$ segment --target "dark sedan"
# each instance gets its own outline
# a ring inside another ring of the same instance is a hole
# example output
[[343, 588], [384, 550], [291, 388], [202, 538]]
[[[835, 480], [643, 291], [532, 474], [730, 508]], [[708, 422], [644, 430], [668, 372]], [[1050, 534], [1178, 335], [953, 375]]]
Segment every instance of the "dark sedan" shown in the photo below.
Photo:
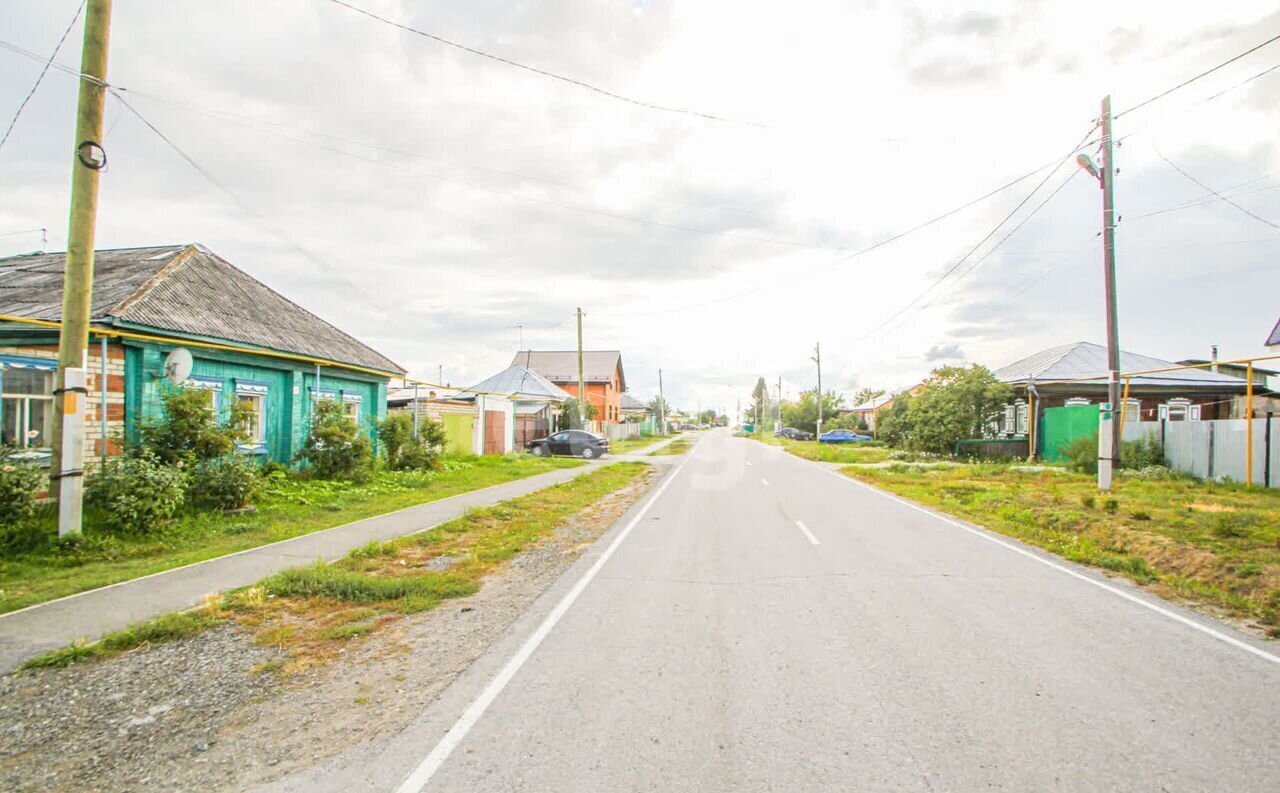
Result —
[[600, 457], [609, 452], [610, 446], [608, 438], [583, 430], [565, 430], [544, 438], [530, 440], [525, 449], [536, 456], [579, 456], [585, 459]]
[[806, 441], [813, 440], [814, 437], [812, 433], [807, 432], [791, 427], [785, 427], [773, 433], [775, 437], [785, 438], [793, 440]]

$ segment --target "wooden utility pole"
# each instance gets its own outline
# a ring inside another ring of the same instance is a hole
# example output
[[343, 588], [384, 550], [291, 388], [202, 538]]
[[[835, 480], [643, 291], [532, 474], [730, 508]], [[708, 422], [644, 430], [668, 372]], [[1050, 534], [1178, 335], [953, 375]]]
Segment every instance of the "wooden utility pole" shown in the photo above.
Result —
[[106, 166], [106, 156], [102, 145], [110, 19], [112, 0], [87, 0], [73, 158], [72, 186], [55, 395], [60, 405], [54, 410], [51, 466], [52, 492], [59, 501], [59, 535], [80, 534], [83, 491], [84, 436], [83, 415], [87, 389], [86, 370], [93, 276], [97, 203], [100, 171]]
[[823, 396], [821, 380], [821, 364], [820, 343], [815, 343], [815, 355], [812, 359], [817, 365], [817, 386], [818, 416], [815, 436], [815, 440], [822, 434], [823, 412]]
[[777, 386], [777, 423], [774, 431], [782, 429], [782, 380], [779, 375]]
[[1120, 349], [1118, 339], [1118, 316], [1116, 291], [1115, 246], [1114, 171], [1111, 96], [1103, 97], [1101, 109], [1102, 149], [1103, 161], [1100, 178], [1103, 197], [1104, 286], [1105, 290], [1108, 367], [1108, 398], [1110, 405], [1110, 421], [1109, 448], [1099, 448], [1099, 490], [1110, 491], [1113, 472], [1119, 467], [1122, 429], [1116, 415], [1120, 409]]
[[583, 345], [582, 320], [583, 313], [580, 307], [576, 309], [577, 323], [577, 359], [578, 381], [578, 405], [581, 427], [585, 429], [587, 420], [586, 399], [584, 380]]

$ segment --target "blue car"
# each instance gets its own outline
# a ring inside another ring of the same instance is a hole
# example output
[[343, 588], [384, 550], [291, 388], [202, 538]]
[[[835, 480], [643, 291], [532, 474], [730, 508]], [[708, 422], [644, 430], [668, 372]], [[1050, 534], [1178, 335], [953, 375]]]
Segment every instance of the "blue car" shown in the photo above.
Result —
[[824, 443], [850, 443], [868, 441], [872, 440], [871, 436], [861, 435], [851, 430], [845, 429], [837, 429], [823, 433], [819, 438], [819, 442]]

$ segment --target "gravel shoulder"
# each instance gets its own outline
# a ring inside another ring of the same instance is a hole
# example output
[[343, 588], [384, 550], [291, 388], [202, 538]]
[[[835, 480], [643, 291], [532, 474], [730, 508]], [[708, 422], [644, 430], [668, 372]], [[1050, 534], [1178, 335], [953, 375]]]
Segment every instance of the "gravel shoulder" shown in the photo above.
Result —
[[553, 536], [511, 560], [471, 597], [448, 601], [436, 609], [402, 619], [389, 629], [350, 642], [340, 661], [281, 680], [252, 670], [279, 658], [279, 651], [254, 645], [247, 633], [233, 627], [217, 628], [188, 640], [142, 649], [108, 661], [0, 677], [0, 788], [9, 791], [242, 790], [299, 771], [353, 746], [398, 732], [430, 703], [646, 491], [654, 472], [634, 484], [615, 492], [560, 525]]

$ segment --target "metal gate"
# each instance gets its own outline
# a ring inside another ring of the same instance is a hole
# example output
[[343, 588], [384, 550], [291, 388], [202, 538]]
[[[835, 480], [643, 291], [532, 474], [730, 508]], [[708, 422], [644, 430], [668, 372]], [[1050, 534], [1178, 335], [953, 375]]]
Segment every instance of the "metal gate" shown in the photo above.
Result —
[[1098, 433], [1099, 423], [1099, 405], [1092, 405], [1078, 405], [1048, 408], [1043, 411], [1040, 432], [1039, 445], [1043, 459], [1050, 462], [1063, 460], [1062, 449], [1078, 438]]
[[505, 417], [503, 411], [494, 411], [486, 410], [484, 418], [484, 454], [501, 454], [505, 452]]
[[517, 416], [515, 438], [517, 450], [523, 449], [528, 441], [549, 436], [549, 423], [548, 419], [531, 416]]

